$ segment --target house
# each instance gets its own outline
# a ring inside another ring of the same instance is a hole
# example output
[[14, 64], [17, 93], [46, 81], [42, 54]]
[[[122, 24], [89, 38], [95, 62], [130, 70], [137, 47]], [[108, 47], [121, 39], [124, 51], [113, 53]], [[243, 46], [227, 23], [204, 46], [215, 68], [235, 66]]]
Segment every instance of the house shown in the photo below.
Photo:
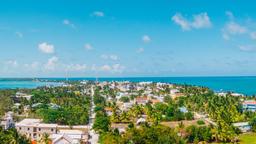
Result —
[[57, 133], [57, 124], [42, 124], [40, 119], [25, 119], [15, 124], [16, 128], [19, 133], [24, 135], [31, 139], [32, 140], [39, 140], [44, 133], [51, 134]]
[[144, 97], [139, 97], [135, 98], [134, 103], [140, 105], [146, 105], [146, 102], [147, 104], [149, 100], [147, 96], [142, 96]]
[[119, 133], [124, 133], [128, 127], [128, 124], [126, 123], [112, 123], [111, 126], [112, 129], [118, 129]]
[[13, 120], [13, 112], [7, 112], [3, 118], [0, 125], [5, 129], [13, 128], [15, 125], [14, 121]]
[[[73, 127], [66, 125], [50, 124], [42, 123], [42, 120], [40, 119], [25, 119], [17, 123], [16, 124], [16, 128], [19, 133], [28, 137], [32, 141], [36, 141], [41, 139], [44, 134], [49, 134], [50, 137], [52, 137], [52, 141], [54, 142], [56, 138], [57, 139], [61, 141], [67, 141], [72, 140], [72, 144], [75, 141], [81, 141], [85, 143], [88, 139], [88, 130], [87, 126], [71, 126]], [[66, 135], [68, 136], [63, 136]], [[56, 142], [59, 143], [61, 142]]]
[[188, 111], [186, 107], [181, 107], [180, 106], [179, 111], [183, 113], [188, 113]]
[[131, 102], [125, 102], [127, 103], [123, 103], [121, 107], [121, 110], [126, 111], [130, 109], [131, 107], [132, 109], [133, 103]]
[[[83, 131], [79, 130], [61, 130], [57, 133], [59, 134], [52, 134], [50, 138], [52, 139], [53, 144], [80, 144], [81, 140], [88, 139], [88, 137]], [[85, 141], [81, 142], [84, 143], [85, 143]]]
[[248, 122], [240, 122], [236, 123], [233, 123], [233, 127], [234, 126], [238, 128], [243, 132], [247, 132], [251, 130], [251, 127]]
[[17, 97], [15, 98], [24, 98], [28, 100], [30, 100], [32, 96], [33, 95], [24, 94], [26, 93], [17, 92], [15, 96]]
[[112, 113], [113, 109], [110, 107], [105, 107], [104, 109], [107, 115], [110, 116], [111, 116], [113, 112]]
[[64, 134], [62, 135], [53, 135], [52, 134], [51, 139], [53, 139], [52, 143], [55, 144], [72, 144], [72, 139], [68, 136]]
[[157, 103], [160, 103], [161, 101], [157, 99], [152, 99], [149, 101], [151, 101], [153, 105]]
[[243, 107], [243, 110], [248, 111], [250, 111], [255, 112], [256, 110], [256, 101], [254, 100], [247, 100], [242, 103]]

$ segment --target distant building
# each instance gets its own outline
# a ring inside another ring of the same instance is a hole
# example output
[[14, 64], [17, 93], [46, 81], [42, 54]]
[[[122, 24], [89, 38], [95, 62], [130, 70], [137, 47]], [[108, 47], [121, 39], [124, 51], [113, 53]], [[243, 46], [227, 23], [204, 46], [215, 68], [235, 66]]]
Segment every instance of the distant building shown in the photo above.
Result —
[[87, 126], [71, 126], [73, 127], [62, 125], [52, 124], [48, 124], [42, 123], [42, 120], [38, 119], [25, 119], [17, 123], [16, 124], [16, 128], [19, 133], [24, 135], [31, 139], [31, 141], [37, 141], [41, 139], [44, 134], [49, 134], [49, 135], [52, 140], [53, 144], [58, 144], [63, 142], [64, 141], [68, 141], [67, 143], [73, 144], [74, 143], [77, 141], [79, 142], [86, 143], [88, 139], [88, 130]]
[[13, 113], [11, 112], [7, 112], [4, 117], [3, 117], [0, 125], [5, 129], [7, 129], [15, 127], [15, 124], [13, 120]]
[[104, 109], [107, 115], [110, 116], [112, 115], [113, 111], [114, 110], [110, 107], [105, 107]]
[[138, 104], [141, 105], [139, 104], [144, 105], [147, 103], [148, 103], [149, 100], [148, 97], [144, 96], [145, 97], [139, 97], [135, 98], [134, 103], [136, 104]]
[[256, 110], [256, 101], [254, 100], [247, 100], [242, 103], [243, 107], [243, 110], [248, 111], [250, 111], [255, 112]]
[[251, 130], [251, 127], [248, 122], [240, 122], [236, 123], [233, 123], [233, 127], [234, 126], [238, 128], [243, 132], [247, 132]]

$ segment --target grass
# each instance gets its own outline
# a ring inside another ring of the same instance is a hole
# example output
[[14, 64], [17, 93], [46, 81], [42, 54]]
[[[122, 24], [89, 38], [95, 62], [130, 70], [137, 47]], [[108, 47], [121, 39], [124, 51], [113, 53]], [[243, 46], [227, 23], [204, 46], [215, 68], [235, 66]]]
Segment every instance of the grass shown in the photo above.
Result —
[[256, 144], [256, 133], [248, 133], [246, 134], [242, 134], [239, 136], [240, 142], [238, 143], [243, 144]]

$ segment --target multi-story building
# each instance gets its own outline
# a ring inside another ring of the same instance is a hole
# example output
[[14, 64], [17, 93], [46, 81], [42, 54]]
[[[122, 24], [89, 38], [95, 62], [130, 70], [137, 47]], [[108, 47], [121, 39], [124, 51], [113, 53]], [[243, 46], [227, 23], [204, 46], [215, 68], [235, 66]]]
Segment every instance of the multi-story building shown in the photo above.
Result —
[[86, 143], [88, 139], [88, 130], [87, 126], [69, 126], [53, 124], [48, 124], [42, 123], [42, 120], [38, 119], [25, 119], [15, 124], [16, 128], [19, 133], [24, 135], [31, 139], [31, 141], [38, 141], [42, 138], [44, 134], [48, 134], [52, 140], [53, 144], [56, 144], [53, 142], [62, 135], [69, 139], [69, 141], [73, 141], [71, 143], [78, 141], [80, 142], [81, 141], [84, 143]]

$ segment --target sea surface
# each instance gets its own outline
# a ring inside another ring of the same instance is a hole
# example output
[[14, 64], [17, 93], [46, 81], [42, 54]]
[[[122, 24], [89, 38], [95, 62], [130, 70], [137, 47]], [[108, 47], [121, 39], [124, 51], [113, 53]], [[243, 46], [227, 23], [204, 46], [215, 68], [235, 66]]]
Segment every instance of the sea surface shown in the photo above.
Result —
[[[256, 95], [256, 76], [236, 76], [232, 77], [136, 77], [114, 78], [99, 78], [96, 80], [100, 81], [124, 81], [139, 82], [144, 81], [161, 82], [172, 83], [181, 84], [185, 84], [201, 86], [209, 87], [211, 89], [218, 92], [224, 91], [230, 91], [247, 95]], [[64, 78], [39, 78], [40, 82], [39, 81], [27, 80], [19, 80], [15, 79], [15, 80], [10, 79], [8, 80], [4, 79], [0, 79], [0, 89], [7, 88], [34, 88], [40, 86], [49, 85], [53, 85], [60, 84], [56, 81], [62, 81], [66, 79]], [[69, 78], [68, 80], [72, 81], [91, 80], [95, 80], [97, 79], [95, 78]], [[41, 81], [43, 80], [44, 82]]]
[[8, 89], [25, 88], [36, 88], [42, 86], [56, 86], [61, 85], [61, 83], [55, 82], [39, 81], [35, 81], [31, 79], [0, 79], [0, 89]]

